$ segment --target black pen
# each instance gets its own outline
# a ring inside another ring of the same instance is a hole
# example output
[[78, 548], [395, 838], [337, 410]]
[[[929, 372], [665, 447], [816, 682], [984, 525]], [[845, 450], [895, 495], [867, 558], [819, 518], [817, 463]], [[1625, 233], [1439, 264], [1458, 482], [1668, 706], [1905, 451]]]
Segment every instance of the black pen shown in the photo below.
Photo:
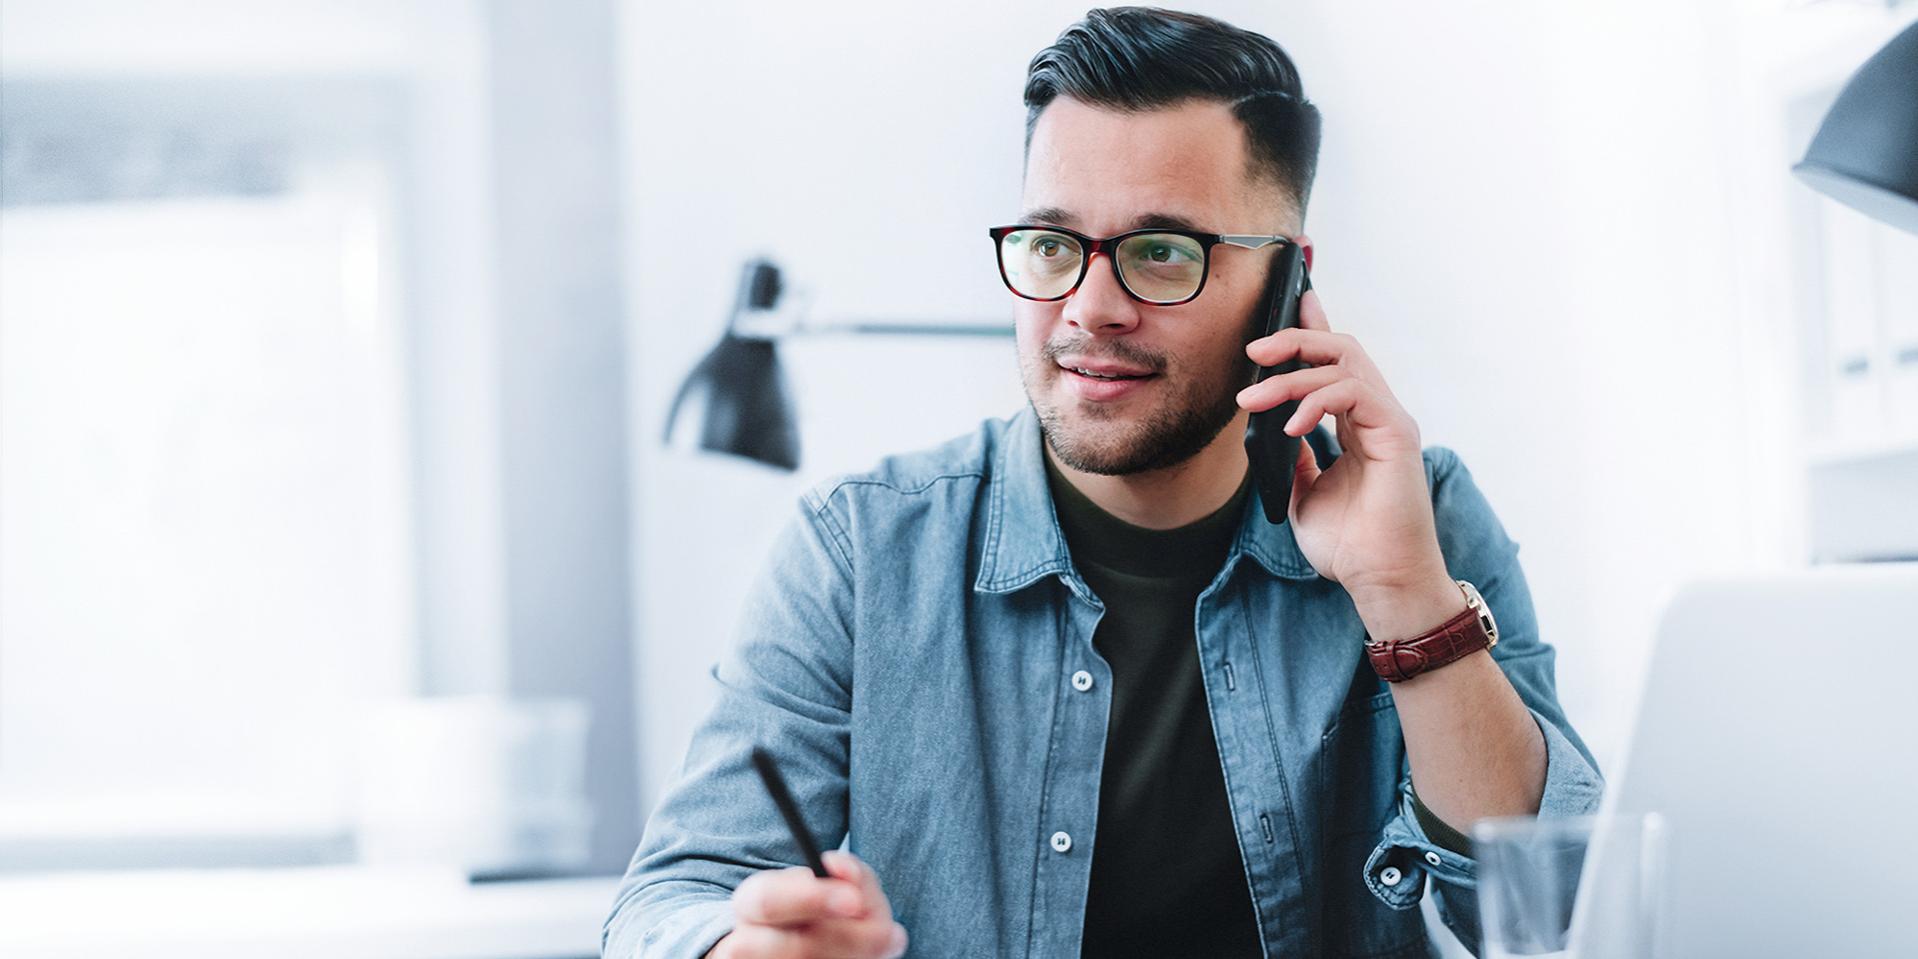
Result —
[[818, 848], [800, 816], [797, 806], [771, 756], [764, 748], [756, 746], [751, 751], [751, 760], [765, 787], [814, 874], [821, 878], [829, 878]]

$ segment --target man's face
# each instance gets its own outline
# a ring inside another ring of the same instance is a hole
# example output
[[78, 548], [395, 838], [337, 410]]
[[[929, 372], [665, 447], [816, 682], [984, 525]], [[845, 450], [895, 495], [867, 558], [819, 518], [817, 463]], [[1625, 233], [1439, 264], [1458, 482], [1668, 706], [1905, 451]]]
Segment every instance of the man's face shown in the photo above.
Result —
[[[1145, 472], [1181, 464], [1217, 439], [1229, 424], [1241, 436], [1244, 421], [1234, 398], [1257, 371], [1243, 349], [1264, 318], [1253, 316], [1276, 246], [1253, 250], [1218, 244], [1201, 295], [1185, 304], [1157, 307], [1134, 300], [1120, 286], [1106, 254], [1095, 256], [1081, 286], [1063, 301], [1014, 300], [1022, 382], [1056, 457], [1073, 469], [1107, 476]], [[1250, 180], [1244, 130], [1223, 102], [1195, 102], [1129, 115], [1061, 96], [1046, 107], [1034, 127], [1024, 181], [1022, 222], [1050, 223], [1099, 238], [1147, 226], [1167, 226], [1146, 217], [1174, 217], [1203, 232], [1296, 235], [1297, 223], [1277, 187]], [[1084, 377], [1070, 367], [1149, 374], [1139, 379], [1115, 381]]]

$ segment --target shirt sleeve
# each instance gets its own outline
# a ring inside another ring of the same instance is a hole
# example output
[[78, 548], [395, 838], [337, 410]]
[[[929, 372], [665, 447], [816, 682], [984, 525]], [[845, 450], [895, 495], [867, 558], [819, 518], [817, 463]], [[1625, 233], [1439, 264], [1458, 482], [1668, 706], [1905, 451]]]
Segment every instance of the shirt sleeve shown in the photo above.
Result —
[[1427, 836], [1436, 844], [1450, 851], [1467, 856], [1471, 854], [1470, 840], [1465, 835], [1446, 823], [1428, 808], [1417, 795], [1415, 788], [1411, 793], [1413, 812], [1418, 823]]
[[602, 955], [613, 959], [701, 957], [734, 926], [731, 893], [753, 871], [803, 864], [802, 855], [750, 765], [749, 752], [756, 743], [772, 751], [816, 841], [823, 849], [840, 845], [847, 831], [847, 783], [851, 698], [852, 568], [843, 533], [830, 514], [827, 501], [814, 490], [802, 498], [800, 512], [781, 533], [747, 598], [733, 646], [711, 671], [720, 689], [714, 706], [695, 731], [684, 764], [651, 815], [602, 931]]
[[[1553, 648], [1540, 639], [1532, 599], [1517, 557], [1518, 547], [1508, 536], [1466, 468], [1451, 450], [1434, 446], [1427, 456], [1441, 549], [1452, 577], [1473, 582], [1499, 623], [1499, 642], [1490, 652], [1536, 720], [1546, 745], [1546, 780], [1538, 814], [1547, 817], [1587, 814], [1597, 807], [1604, 783], [1593, 757], [1568, 722], [1556, 698]], [[1365, 883], [1378, 898], [1395, 908], [1412, 908], [1422, 894], [1427, 876], [1431, 878], [1441, 920], [1476, 954], [1480, 938], [1476, 897], [1477, 861], [1468, 853], [1439, 842], [1421, 823], [1407, 760], [1397, 783], [1398, 812], [1385, 824], [1381, 838], [1365, 864]]]

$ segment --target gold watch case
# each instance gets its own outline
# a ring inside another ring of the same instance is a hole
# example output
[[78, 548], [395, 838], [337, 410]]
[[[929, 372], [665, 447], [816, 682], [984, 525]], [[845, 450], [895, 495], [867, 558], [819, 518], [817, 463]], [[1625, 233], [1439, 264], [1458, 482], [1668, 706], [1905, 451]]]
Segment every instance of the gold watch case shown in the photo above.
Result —
[[1460, 579], [1455, 581], [1464, 594], [1469, 607], [1474, 610], [1489, 639], [1487, 648], [1495, 646], [1499, 640], [1498, 628], [1494, 616], [1478, 591], [1470, 582]]

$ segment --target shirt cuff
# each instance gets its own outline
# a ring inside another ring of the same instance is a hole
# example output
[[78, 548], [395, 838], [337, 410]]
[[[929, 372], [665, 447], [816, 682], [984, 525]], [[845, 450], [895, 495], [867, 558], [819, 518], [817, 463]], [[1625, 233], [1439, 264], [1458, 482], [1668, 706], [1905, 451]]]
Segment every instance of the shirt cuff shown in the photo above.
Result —
[[[1476, 888], [1476, 860], [1469, 853], [1446, 847], [1423, 827], [1408, 771], [1399, 781], [1399, 811], [1384, 827], [1382, 839], [1366, 860], [1364, 881], [1381, 902], [1397, 910], [1417, 907], [1427, 876], [1454, 889], [1472, 890]], [[1553, 722], [1547, 721], [1533, 709], [1532, 714], [1544, 737], [1547, 757], [1546, 780], [1538, 816], [1553, 817], [1588, 814], [1597, 808], [1604, 782], [1593, 765]]]
[[673, 959], [701, 959], [736, 925], [730, 898], [716, 897], [695, 899], [679, 903], [662, 919], [648, 928], [640, 929], [636, 910], [616, 910], [603, 930], [601, 955], [606, 959], [635, 959], [661, 957]]
[[1469, 856], [1471, 852], [1470, 840], [1462, 833], [1444, 821], [1429, 809], [1417, 795], [1414, 787], [1411, 791], [1412, 806], [1416, 821], [1426, 836], [1435, 844], [1447, 850], [1463, 855]]

